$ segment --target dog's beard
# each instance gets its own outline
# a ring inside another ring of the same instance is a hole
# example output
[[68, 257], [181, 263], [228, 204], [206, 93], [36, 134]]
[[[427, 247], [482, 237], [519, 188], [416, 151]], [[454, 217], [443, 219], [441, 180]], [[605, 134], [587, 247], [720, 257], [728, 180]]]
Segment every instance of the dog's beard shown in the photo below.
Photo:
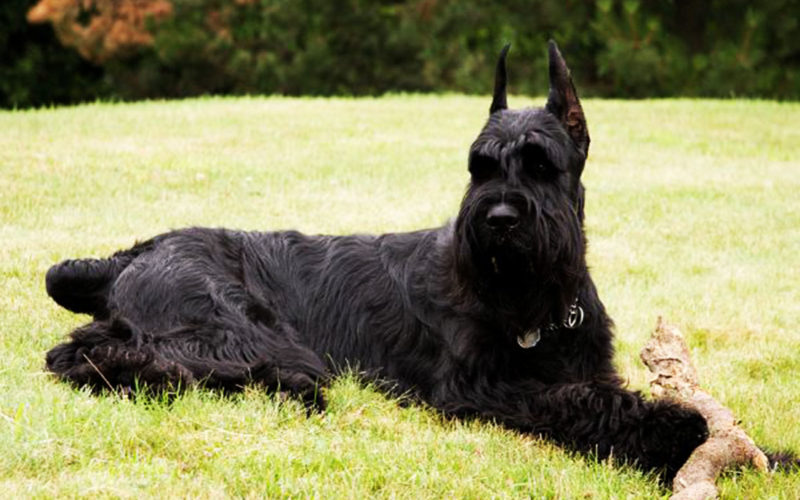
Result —
[[562, 283], [570, 278], [583, 264], [583, 244], [581, 231], [573, 224], [562, 224], [552, 219], [547, 220], [543, 218], [528, 223], [536, 229], [522, 227], [505, 232], [482, 231], [474, 243], [473, 252], [474, 264], [483, 269], [489, 277], [495, 277], [504, 283], [524, 285]]
[[571, 209], [557, 210], [543, 210], [532, 202], [517, 226], [506, 230], [493, 229], [485, 223], [485, 210], [465, 204], [456, 222], [456, 257], [459, 279], [476, 293], [482, 301], [512, 307], [524, 307], [532, 322], [541, 322], [548, 318], [562, 317], [575, 298], [585, 271], [585, 241], [579, 217]]

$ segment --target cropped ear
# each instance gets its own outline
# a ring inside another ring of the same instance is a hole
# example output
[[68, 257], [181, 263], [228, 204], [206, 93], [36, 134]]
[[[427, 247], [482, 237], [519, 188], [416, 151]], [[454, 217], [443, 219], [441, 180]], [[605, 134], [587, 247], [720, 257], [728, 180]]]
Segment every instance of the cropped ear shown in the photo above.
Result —
[[583, 153], [587, 155], [590, 141], [585, 116], [583, 111], [568, 68], [554, 40], [550, 40], [548, 44], [550, 89], [546, 109], [560, 121], [574, 142]]
[[490, 107], [490, 115], [497, 111], [507, 109], [506, 89], [507, 85], [506, 56], [510, 47], [510, 44], [506, 44], [502, 49], [500, 53], [496, 68], [495, 79], [495, 83], [492, 103]]

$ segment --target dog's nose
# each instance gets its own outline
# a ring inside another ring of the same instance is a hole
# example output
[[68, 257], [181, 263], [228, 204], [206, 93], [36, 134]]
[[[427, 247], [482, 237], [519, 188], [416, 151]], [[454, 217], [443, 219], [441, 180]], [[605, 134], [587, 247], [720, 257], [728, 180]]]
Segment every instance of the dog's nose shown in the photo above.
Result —
[[513, 207], [505, 203], [501, 203], [492, 207], [487, 214], [487, 224], [494, 229], [510, 229], [517, 225], [519, 221], [519, 212]]

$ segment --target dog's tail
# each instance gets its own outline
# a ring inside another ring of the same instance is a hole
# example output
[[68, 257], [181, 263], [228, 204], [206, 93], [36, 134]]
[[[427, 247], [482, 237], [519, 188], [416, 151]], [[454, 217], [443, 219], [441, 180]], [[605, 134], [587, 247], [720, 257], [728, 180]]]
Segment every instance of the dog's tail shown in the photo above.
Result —
[[106, 259], [89, 259], [67, 260], [53, 266], [48, 270], [45, 280], [47, 292], [54, 301], [63, 307], [73, 312], [90, 314], [98, 318], [104, 318], [108, 316], [108, 294], [114, 282], [119, 275], [137, 256], [151, 249], [154, 241], [150, 240], [136, 245], [131, 249], [118, 252]]

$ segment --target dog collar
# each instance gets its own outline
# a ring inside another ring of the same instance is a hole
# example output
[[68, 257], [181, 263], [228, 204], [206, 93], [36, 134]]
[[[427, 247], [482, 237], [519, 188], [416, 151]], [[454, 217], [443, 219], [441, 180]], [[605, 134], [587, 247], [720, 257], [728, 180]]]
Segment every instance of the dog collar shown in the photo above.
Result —
[[[561, 328], [572, 330], [577, 328], [582, 325], [585, 317], [584, 311], [578, 302], [577, 296], [569, 308], [567, 316], [560, 324], [552, 323], [548, 324], [544, 329], [548, 334]], [[524, 349], [528, 349], [534, 347], [541, 339], [541, 327], [526, 331], [524, 334], [517, 336], [517, 342], [520, 347]]]

